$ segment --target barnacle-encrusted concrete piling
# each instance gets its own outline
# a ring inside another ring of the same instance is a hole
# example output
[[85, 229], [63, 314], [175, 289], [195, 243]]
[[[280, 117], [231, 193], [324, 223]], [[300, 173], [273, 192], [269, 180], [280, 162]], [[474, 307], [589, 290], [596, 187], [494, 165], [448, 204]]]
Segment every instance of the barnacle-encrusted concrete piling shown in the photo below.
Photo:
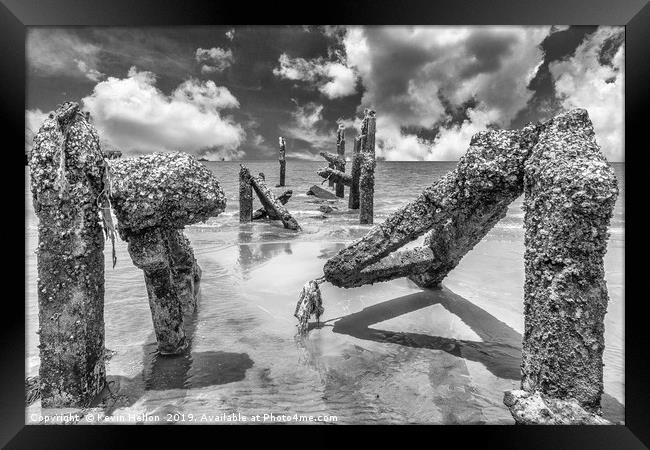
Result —
[[277, 217], [282, 221], [284, 228], [295, 230], [300, 230], [300, 227], [297, 222], [283, 205], [276, 197], [272, 191], [268, 188], [263, 180], [259, 177], [253, 177], [247, 170], [241, 173], [251, 186], [257, 195], [268, 215], [273, 217]]
[[176, 287], [177, 294], [181, 302], [182, 310], [184, 314], [192, 314], [196, 309], [197, 304], [198, 284], [200, 281], [202, 272], [196, 260], [190, 241], [181, 230], [173, 229], [166, 229], [166, 239], [169, 247], [168, 250], [172, 275], [172, 279]]
[[196, 295], [195, 284], [200, 277], [200, 270], [187, 239], [182, 233], [184, 226], [216, 216], [225, 209], [226, 200], [223, 192], [210, 170], [188, 154], [177, 152], [173, 153], [159, 153], [111, 162], [112, 183], [111, 198], [118, 221], [118, 230], [122, 239], [128, 242], [128, 250], [135, 265], [143, 270], [159, 352], [163, 354], [177, 354], [187, 346], [183, 324], [185, 314], [193, 311], [196, 305]]
[[351, 168], [350, 173], [351, 181], [348, 199], [348, 205], [349, 209], [359, 209], [359, 182], [361, 162], [361, 147], [362, 141], [360, 135], [354, 139], [353, 154], [351, 160]]
[[[525, 166], [525, 255], [524, 317], [525, 321], [522, 357], [522, 389], [530, 394], [538, 392], [545, 398], [577, 401], [578, 405], [591, 413], [599, 413], [603, 382], [604, 318], [609, 300], [604, 275], [603, 261], [609, 236], [608, 227], [618, 193], [614, 172], [600, 151], [587, 111], [578, 109], [555, 117], [545, 124], [539, 140]], [[536, 423], [534, 416], [526, 415], [525, 397], [512, 395], [510, 410], [519, 423]]]
[[286, 158], [286, 142], [283, 137], [279, 137], [279, 153], [280, 175], [280, 179], [278, 187], [282, 187], [285, 186], [285, 181], [286, 161], [285, 156]]
[[100, 217], [99, 201], [105, 188], [104, 178], [106, 168], [97, 133], [76, 103], [68, 102], [59, 106], [44, 123], [35, 137], [29, 163], [34, 210], [38, 218], [39, 243], [37, 252], [39, 321], [40, 389], [43, 407], [86, 406], [105, 386], [104, 341], [104, 240]]
[[143, 270], [152, 318], [159, 351], [163, 355], [180, 353], [187, 345], [184, 327], [184, 309], [176, 284], [170, 256], [168, 234], [159, 227], [150, 227], [138, 233], [130, 234], [128, 238], [128, 250], [135, 266]]
[[[339, 170], [344, 173], [345, 171], [345, 141], [344, 130], [345, 128], [343, 124], [339, 124], [337, 132], [337, 153], [339, 157], [342, 162]], [[344, 198], [344, 187], [345, 185], [341, 182], [336, 182], [336, 196], [340, 198]]]
[[239, 181], [239, 211], [240, 223], [247, 223], [252, 221], [253, 207], [253, 197], [252, 188], [250, 181], [251, 176], [249, 171], [245, 166], [240, 166]]
[[[524, 163], [536, 141], [537, 131], [536, 126], [530, 126], [521, 131], [488, 131], [479, 133], [472, 138], [469, 149], [460, 160], [456, 168], [429, 186], [414, 200], [391, 215], [382, 223], [373, 227], [367, 235], [340, 251], [324, 265], [326, 280], [340, 287], [350, 287], [408, 276], [421, 286], [434, 287], [457, 265], [460, 260], [506, 213], [508, 205], [523, 192]], [[389, 254], [429, 231], [424, 247]]]
[[362, 143], [360, 158], [359, 193], [359, 220], [360, 224], [373, 224], [374, 202], [374, 173], [376, 164], [375, 159], [375, 138], [376, 122], [375, 111], [366, 109], [364, 113], [364, 117], [361, 129]]

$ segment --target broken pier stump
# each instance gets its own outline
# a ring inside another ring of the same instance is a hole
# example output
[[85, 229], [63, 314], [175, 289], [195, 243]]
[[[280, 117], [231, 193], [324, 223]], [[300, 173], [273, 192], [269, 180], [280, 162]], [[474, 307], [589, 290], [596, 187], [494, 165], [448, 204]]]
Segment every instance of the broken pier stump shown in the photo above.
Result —
[[360, 157], [359, 196], [359, 220], [360, 224], [373, 224], [374, 202], [374, 175], [376, 163], [375, 158], [375, 138], [376, 122], [375, 111], [371, 110], [365, 110], [362, 126], [362, 145]]
[[[269, 212], [263, 207], [253, 211], [252, 220], [260, 220], [265, 218], [269, 218], [271, 220], [280, 220], [280, 217], [276, 216], [273, 211], [271, 211], [272, 215], [269, 215]], [[292, 195], [292, 190], [287, 190], [279, 196], [277, 198], [280, 203], [284, 205], [288, 202]]]
[[[337, 153], [342, 162], [341, 166], [338, 170], [344, 173], [345, 171], [345, 139], [344, 132], [345, 128], [343, 124], [339, 124], [337, 132]], [[344, 194], [345, 184], [341, 182], [336, 182], [336, 196], [340, 198], [344, 198]]]
[[285, 182], [286, 160], [286, 142], [283, 137], [279, 137], [279, 153], [280, 175], [280, 179], [278, 187], [282, 187], [285, 186]]
[[249, 180], [251, 176], [249, 170], [243, 166], [240, 166], [239, 181], [239, 211], [240, 223], [247, 223], [252, 221], [253, 216], [253, 198], [252, 187]]
[[348, 205], [349, 209], [359, 209], [359, 182], [361, 162], [361, 157], [360, 152], [362, 140], [361, 137], [356, 137], [354, 141], [353, 153], [351, 161], [351, 172], [350, 170], [351, 181], [348, 199]]
[[247, 178], [253, 189], [257, 195], [264, 208], [269, 216], [277, 217], [282, 221], [284, 228], [295, 230], [300, 230], [300, 227], [297, 222], [283, 205], [276, 197], [272, 191], [268, 188], [263, 180], [259, 177], [254, 177], [248, 174]]
[[171, 153], [157, 153], [111, 162], [112, 184], [111, 198], [118, 221], [118, 230], [122, 239], [128, 242], [128, 251], [135, 265], [143, 270], [159, 352], [164, 355], [181, 353], [186, 346], [184, 326], [184, 315], [193, 311], [196, 306], [197, 282], [200, 277], [200, 268], [196, 262], [188, 240], [182, 233], [182, 229], [187, 225], [203, 221], [220, 213], [225, 209], [226, 200], [223, 192], [210, 170], [188, 154], [175, 152]]
[[[532, 395], [539, 393], [545, 398], [568, 401], [572, 399], [587, 412], [599, 414], [603, 382], [604, 320], [608, 299], [603, 262], [609, 235], [608, 229], [618, 191], [615, 175], [599, 148], [586, 110], [578, 109], [557, 116], [545, 124], [530, 158], [526, 161], [524, 182], [525, 196], [524, 207], [525, 240], [524, 331], [522, 357], [522, 389]], [[519, 423], [536, 423], [529, 413], [533, 405], [521, 396], [512, 396], [511, 413]]]
[[98, 201], [104, 190], [106, 165], [99, 143], [97, 132], [80, 111], [78, 103], [68, 102], [58, 106], [45, 121], [35, 137], [29, 164], [34, 210], [39, 219], [38, 228], [39, 245], [37, 250], [39, 323], [40, 391], [43, 407], [85, 407], [105, 386], [104, 340], [104, 241]]

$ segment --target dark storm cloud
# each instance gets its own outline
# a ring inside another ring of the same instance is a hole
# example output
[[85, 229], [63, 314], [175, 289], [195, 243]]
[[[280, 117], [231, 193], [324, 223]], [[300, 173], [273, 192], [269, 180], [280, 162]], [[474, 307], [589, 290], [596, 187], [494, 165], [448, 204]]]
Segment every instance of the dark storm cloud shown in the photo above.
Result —
[[374, 107], [378, 112], [378, 138], [379, 154], [389, 159], [455, 159], [465, 151], [468, 138], [474, 132], [494, 124], [506, 127], [517, 111], [526, 104], [531, 93], [527, 89], [527, 85], [543, 55], [537, 47], [549, 31], [549, 27], [393, 27], [353, 28], [345, 39], [348, 61], [359, 70], [364, 90], [361, 107]]
[[512, 127], [522, 127], [527, 123], [550, 118], [562, 108], [555, 94], [555, 88], [552, 76], [549, 70], [549, 66], [552, 62], [562, 60], [573, 55], [577, 47], [591, 34], [596, 31], [597, 26], [572, 26], [567, 29], [551, 33], [541, 42], [540, 47], [544, 53], [544, 58], [535, 75], [528, 87], [534, 94], [524, 109], [513, 119]]
[[[569, 57], [594, 29], [583, 27], [468, 27], [212, 26], [208, 27], [85, 28], [39, 29], [28, 34], [28, 83], [26, 120], [29, 127], [38, 126], [44, 115], [62, 101], [84, 99], [96, 109], [111, 142], [146, 149], [181, 147], [212, 158], [275, 158], [278, 135], [285, 135], [289, 152], [310, 159], [321, 149], [334, 148], [337, 121], [346, 124], [351, 135], [365, 106], [378, 110], [377, 157], [392, 159], [454, 159], [464, 152], [471, 133], [493, 126], [514, 126], [546, 116], [566, 103], [567, 84], [582, 77], [576, 70], [563, 78], [562, 96], [553, 83], [568, 69], [552, 65]], [[606, 83], [617, 85], [617, 54], [623, 36], [607, 33], [596, 58], [611, 69]]]
[[503, 35], [498, 35], [486, 30], [482, 30], [471, 35], [465, 43], [465, 53], [468, 62], [466, 66], [460, 71], [459, 76], [464, 79], [471, 78], [481, 73], [490, 73], [498, 70], [501, 65], [502, 58], [508, 55], [511, 50], [511, 46], [516, 42], [515, 36]]
[[599, 55], [599, 63], [602, 65], [608, 65], [613, 67], [612, 61], [616, 53], [624, 42], [625, 36], [623, 29], [620, 32], [606, 39], [600, 50]]

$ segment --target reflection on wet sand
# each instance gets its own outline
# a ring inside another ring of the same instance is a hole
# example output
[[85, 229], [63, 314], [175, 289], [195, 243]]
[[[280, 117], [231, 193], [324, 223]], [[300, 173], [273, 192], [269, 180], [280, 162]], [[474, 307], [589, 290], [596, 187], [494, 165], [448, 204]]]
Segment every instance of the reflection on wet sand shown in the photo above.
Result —
[[249, 272], [253, 267], [257, 267], [264, 263], [269, 261], [275, 257], [283, 254], [292, 255], [291, 242], [274, 242], [252, 243], [255, 238], [253, 231], [248, 230], [239, 232], [239, 256], [237, 262], [242, 272], [242, 276], [245, 280], [250, 278]]

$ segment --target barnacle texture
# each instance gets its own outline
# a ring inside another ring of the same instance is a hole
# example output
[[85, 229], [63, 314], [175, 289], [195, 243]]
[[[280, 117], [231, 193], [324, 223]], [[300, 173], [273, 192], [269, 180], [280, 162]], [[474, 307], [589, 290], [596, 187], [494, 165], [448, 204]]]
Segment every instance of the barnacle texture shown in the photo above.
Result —
[[527, 391], [539, 390], [556, 398], [574, 398], [587, 410], [598, 411], [602, 391], [602, 354], [604, 347], [604, 321], [608, 300], [603, 264], [608, 238], [608, 227], [618, 193], [614, 172], [600, 151], [587, 111], [578, 109], [558, 116], [546, 123], [532, 154], [526, 162], [524, 182], [525, 194], [525, 277], [524, 300], [525, 329], [523, 343], [522, 388]]
[[40, 377], [42, 402], [43, 407], [81, 406], [88, 403], [104, 386], [105, 374], [104, 355], [104, 240], [97, 200], [103, 191], [104, 161], [96, 131], [80, 112], [78, 104], [70, 102], [60, 105], [44, 123], [35, 137], [29, 161], [34, 209], [38, 218], [39, 245], [37, 251], [38, 275]]
[[119, 223], [118, 230], [123, 239], [130, 233], [138, 232], [150, 227], [159, 227], [181, 229], [187, 225], [204, 221], [209, 217], [216, 216], [224, 210], [226, 205], [226, 198], [218, 182], [210, 170], [190, 155], [180, 152], [156, 153], [138, 157], [111, 161], [111, 199]]

